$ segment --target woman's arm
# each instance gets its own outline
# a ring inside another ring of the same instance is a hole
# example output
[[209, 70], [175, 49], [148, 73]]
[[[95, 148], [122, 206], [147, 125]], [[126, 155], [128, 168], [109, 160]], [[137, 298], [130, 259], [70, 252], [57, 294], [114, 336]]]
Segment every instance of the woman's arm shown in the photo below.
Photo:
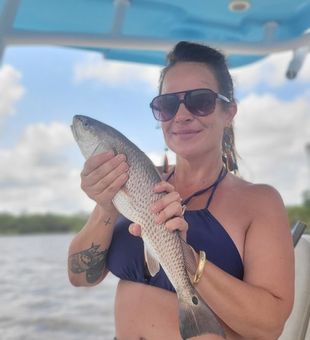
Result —
[[90, 286], [98, 284], [107, 275], [106, 262], [107, 253], [112, 237], [114, 225], [119, 214], [112, 203], [112, 199], [128, 179], [128, 166], [124, 155], [120, 155], [114, 156], [113, 152], [106, 152], [91, 157], [85, 163], [84, 168], [81, 174], [81, 186], [84, 192], [93, 200], [97, 203], [95, 208], [82, 230], [74, 237], [69, 248], [68, 261], [68, 274], [70, 282], [76, 286]]
[[[242, 281], [230, 275], [207, 260], [203, 275], [196, 287], [202, 297], [224, 323], [236, 333], [240, 335], [240, 339], [274, 340], [278, 338], [292, 309], [294, 293], [294, 254], [287, 214], [281, 198], [273, 188], [263, 185], [254, 185], [250, 194], [247, 198], [247, 209], [251, 209], [252, 220], [247, 231], [244, 248], [244, 280]], [[158, 214], [158, 222], [164, 223], [170, 231], [179, 230], [185, 235], [187, 230], [187, 225], [184, 221], [180, 216], [180, 205], [170, 183], [161, 183], [156, 191], [164, 191], [172, 193], [157, 201], [151, 209]], [[140, 225], [131, 224], [130, 231], [134, 236], [141, 236]]]
[[245, 339], [255, 339], [268, 340], [277, 339], [281, 333], [286, 320], [292, 310], [294, 291], [294, 262], [293, 247], [286, 212], [280, 197], [275, 190], [267, 186], [256, 186], [254, 198], [250, 199], [250, 203], [255, 209], [252, 222], [246, 234], [244, 256], [244, 281], [236, 279], [209, 262], [206, 264], [203, 277], [197, 286], [198, 291], [218, 316], [233, 330], [239, 334]]
[[106, 266], [106, 258], [108, 250], [112, 237], [114, 225], [117, 217], [117, 213], [115, 210], [107, 211], [103, 210], [98, 204], [91, 214], [87, 222], [80, 232], [73, 239], [69, 248], [68, 261], [68, 274], [70, 282], [75, 286], [90, 286], [95, 285], [102, 281], [108, 272]]

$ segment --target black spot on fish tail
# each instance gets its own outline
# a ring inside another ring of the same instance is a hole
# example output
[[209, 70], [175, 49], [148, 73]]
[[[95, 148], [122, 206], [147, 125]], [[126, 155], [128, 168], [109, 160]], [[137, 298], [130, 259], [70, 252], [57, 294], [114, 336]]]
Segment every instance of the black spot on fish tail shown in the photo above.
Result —
[[192, 301], [194, 305], [198, 305], [198, 301], [199, 303], [197, 296], [192, 296]]
[[221, 325], [214, 313], [193, 288], [192, 293], [190, 297], [185, 297], [180, 294], [178, 295], [179, 305], [179, 322], [180, 332], [183, 339], [187, 339], [192, 337], [201, 335], [206, 334], [214, 334], [219, 335], [225, 338], [225, 334]]

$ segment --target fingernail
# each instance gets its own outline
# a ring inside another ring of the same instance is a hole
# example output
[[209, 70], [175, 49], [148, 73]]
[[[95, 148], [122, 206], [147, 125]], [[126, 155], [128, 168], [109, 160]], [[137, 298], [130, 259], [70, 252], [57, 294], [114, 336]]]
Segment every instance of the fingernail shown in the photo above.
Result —
[[126, 172], [120, 175], [121, 179], [126, 180], [124, 179], [128, 179], [128, 172]]

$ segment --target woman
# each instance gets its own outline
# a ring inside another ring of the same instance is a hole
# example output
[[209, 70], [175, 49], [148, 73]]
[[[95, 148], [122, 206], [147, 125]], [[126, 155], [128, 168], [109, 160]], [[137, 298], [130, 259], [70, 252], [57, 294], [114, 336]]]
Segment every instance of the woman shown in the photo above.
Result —
[[[155, 187], [154, 191], [168, 193], [150, 208], [157, 214], [157, 223], [164, 223], [170, 231], [179, 230], [183, 238], [192, 246], [199, 270], [199, 278], [189, 273], [199, 293], [221, 321], [228, 339], [278, 339], [292, 308], [294, 283], [293, 249], [286, 212], [279, 194], [271, 186], [249, 183], [228, 171], [236, 167], [234, 152], [232, 122], [237, 110], [234, 99], [232, 81], [222, 54], [206, 46], [181, 41], [168, 56], [168, 64], [162, 72], [160, 82], [160, 95], [153, 100], [151, 105], [155, 118], [160, 121], [167, 146], [176, 153], [176, 164], [166, 179]], [[124, 155], [114, 156], [113, 152], [107, 152], [92, 157], [87, 161], [81, 174], [81, 187], [97, 204], [84, 228], [74, 237], [69, 250], [69, 277], [72, 284], [78, 286], [88, 286], [98, 284], [110, 271], [120, 278], [116, 294], [115, 309], [116, 336], [118, 340], [134, 340], [138, 339], [157, 340], [163, 339], [180, 340], [177, 299], [172, 286], [162, 270], [154, 277], [150, 276], [145, 267], [140, 227], [123, 218], [118, 219], [118, 214], [112, 203], [112, 199], [128, 178], [128, 166]], [[205, 334], [194, 339], [221, 339], [219, 335]], [[206, 262], [197, 256], [206, 253]]]

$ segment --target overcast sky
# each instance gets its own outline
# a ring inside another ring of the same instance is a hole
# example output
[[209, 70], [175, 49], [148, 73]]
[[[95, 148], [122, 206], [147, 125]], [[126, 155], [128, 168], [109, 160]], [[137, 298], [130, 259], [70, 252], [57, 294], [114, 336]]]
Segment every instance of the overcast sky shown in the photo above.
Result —
[[[78, 114], [88, 115], [114, 126], [126, 135], [151, 157], [156, 164], [160, 163], [163, 156], [164, 144], [161, 132], [151, 114], [149, 103], [157, 93], [159, 67], [106, 61], [99, 54], [59, 48], [7, 48], [0, 72], [0, 212], [59, 212], [64, 213], [89, 212], [94, 204], [81, 192], [79, 175], [84, 161], [71, 135], [70, 126], [73, 115]], [[287, 205], [301, 204], [303, 191], [310, 187], [310, 162], [306, 154], [305, 145], [310, 142], [310, 55], [306, 61], [297, 79], [290, 82], [284, 77], [291, 53], [280, 53], [246, 67], [232, 70], [238, 103], [238, 112], [235, 121], [237, 148], [241, 157], [240, 164], [241, 175], [248, 180], [258, 183], [269, 183], [279, 191]]]

